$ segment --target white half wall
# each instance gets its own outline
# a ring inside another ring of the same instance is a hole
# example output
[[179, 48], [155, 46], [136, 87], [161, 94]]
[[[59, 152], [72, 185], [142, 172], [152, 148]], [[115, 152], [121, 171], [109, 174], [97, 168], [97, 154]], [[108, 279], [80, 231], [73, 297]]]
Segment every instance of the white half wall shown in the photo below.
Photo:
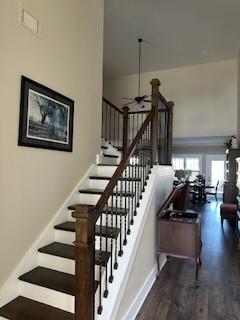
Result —
[[[116, 320], [133, 320], [132, 315], [137, 312], [143, 302], [142, 301], [153, 283], [154, 272], [157, 273], [156, 266], [156, 259], [155, 255], [156, 249], [156, 215], [161, 205], [172, 190], [172, 182], [173, 172], [172, 167], [166, 166], [157, 166], [157, 172], [154, 172], [156, 179], [155, 186], [152, 197], [152, 202], [149, 208], [147, 217], [138, 248], [134, 260], [130, 275], [121, 300], [116, 318]], [[161, 264], [165, 261], [165, 256], [161, 256]], [[143, 289], [147, 290], [145, 293]]]
[[[161, 92], [167, 100], [173, 100], [175, 104], [174, 111], [174, 122], [173, 131], [174, 137], [189, 137], [228, 136], [237, 133], [237, 59], [205, 64], [151, 72], [142, 74], [142, 87], [141, 94], [151, 95], [150, 81], [154, 78], [158, 78], [162, 84], [160, 87]], [[104, 83], [104, 96], [118, 106], [122, 106], [124, 102], [123, 97], [134, 98], [137, 94], [137, 75], [130, 75], [128, 76], [121, 76], [111, 79], [107, 79]]]

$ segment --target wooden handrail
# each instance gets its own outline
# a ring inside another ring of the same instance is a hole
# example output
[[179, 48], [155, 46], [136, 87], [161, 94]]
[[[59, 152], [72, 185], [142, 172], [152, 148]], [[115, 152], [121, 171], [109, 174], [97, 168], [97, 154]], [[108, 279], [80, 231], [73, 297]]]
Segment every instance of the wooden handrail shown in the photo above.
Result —
[[113, 191], [114, 188], [122, 173], [126, 167], [129, 159], [141, 137], [143, 133], [150, 121], [152, 121], [155, 111], [156, 110], [152, 109], [143, 123], [135, 138], [131, 144], [127, 149], [125, 155], [124, 155], [122, 160], [118, 166], [115, 172], [110, 180], [108, 184], [96, 205], [96, 209], [98, 212], [99, 217], [101, 213], [101, 212]]
[[168, 109], [169, 107], [168, 102], [159, 91], [159, 99]]
[[102, 100], [109, 105], [115, 110], [121, 114], [123, 115], [123, 111], [121, 110], [113, 104], [108, 100], [107, 99], [103, 97]]

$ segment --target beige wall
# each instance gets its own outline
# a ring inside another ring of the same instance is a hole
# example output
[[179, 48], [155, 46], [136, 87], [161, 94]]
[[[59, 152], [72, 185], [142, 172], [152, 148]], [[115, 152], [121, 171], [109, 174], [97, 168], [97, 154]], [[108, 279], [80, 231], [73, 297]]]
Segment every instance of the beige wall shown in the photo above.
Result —
[[237, 88], [238, 93], [237, 97], [238, 95], [238, 99], [237, 116], [237, 132], [238, 142], [240, 145], [240, 48], [239, 51], [237, 64], [238, 70], [236, 71], [238, 71]]
[[[162, 83], [160, 89], [162, 93], [167, 99], [175, 101], [174, 116], [174, 137], [191, 137], [214, 136], [222, 136], [236, 134], [237, 128], [237, 60], [230, 60], [226, 61], [205, 64], [166, 70], [151, 72], [142, 74], [142, 94], [150, 94], [150, 88], [149, 81], [153, 78], [159, 78]], [[137, 75], [130, 75], [109, 79], [104, 82], [104, 95], [117, 105], [122, 105], [124, 101], [122, 97], [133, 97], [137, 95]]]
[[[19, 24], [19, 0], [0, 0], [0, 37], [1, 41], [0, 60], [0, 144], [1, 148], [0, 165], [0, 211], [1, 219], [0, 242], [0, 287], [32, 244], [89, 166], [95, 161], [95, 155], [100, 147], [101, 105], [102, 83], [103, 19], [103, 0], [21, 0], [22, 6], [40, 21], [40, 37], [36, 36]], [[22, 147], [17, 147], [18, 135], [20, 86], [20, 78], [22, 74], [53, 89], [71, 98], [75, 101], [73, 153]]]

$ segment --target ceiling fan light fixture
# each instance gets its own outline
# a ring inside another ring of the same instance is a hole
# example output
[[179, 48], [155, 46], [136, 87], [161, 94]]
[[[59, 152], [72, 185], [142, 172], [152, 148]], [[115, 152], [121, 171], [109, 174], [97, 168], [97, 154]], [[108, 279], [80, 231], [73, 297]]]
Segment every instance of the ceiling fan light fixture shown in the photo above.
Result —
[[142, 108], [146, 107], [145, 106], [143, 102], [152, 102], [149, 100], [144, 100], [149, 97], [146, 95], [141, 96], [140, 93], [141, 95], [141, 52], [143, 39], [142, 38], [138, 38], [138, 74], [138, 94], [135, 98], [131, 99], [127, 98], [122, 98], [125, 100], [130, 100], [134, 101], [123, 105], [127, 105], [135, 103], [138, 106]]

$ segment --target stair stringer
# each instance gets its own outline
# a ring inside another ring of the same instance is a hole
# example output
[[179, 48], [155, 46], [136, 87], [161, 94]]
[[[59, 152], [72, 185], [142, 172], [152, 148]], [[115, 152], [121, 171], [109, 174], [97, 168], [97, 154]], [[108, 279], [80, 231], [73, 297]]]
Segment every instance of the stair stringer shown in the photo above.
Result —
[[[109, 293], [108, 298], [103, 300], [103, 311], [101, 315], [95, 315], [96, 320], [118, 320], [117, 316], [121, 301], [124, 295], [131, 273], [134, 262], [139, 249], [141, 238], [145, 227], [148, 221], [149, 212], [151, 211], [151, 214], [156, 215], [157, 211], [172, 190], [173, 174], [173, 170], [171, 166], [154, 166], [145, 189], [142, 200], [140, 200], [140, 207], [138, 208], [133, 227], [131, 229], [131, 233], [128, 237], [127, 246], [123, 248], [123, 256], [119, 258], [118, 263], [119, 263], [118, 270], [115, 271], [113, 284], [109, 285]], [[164, 184], [160, 183], [165, 180]], [[164, 176], [164, 180], [160, 178]], [[154, 248], [152, 252], [156, 252]], [[166, 184], [166, 178], [168, 182]], [[162, 257], [162, 258], [164, 262], [164, 257]]]
[[69, 214], [69, 210], [66, 208], [70, 205], [76, 203], [79, 196], [79, 189], [87, 184], [88, 178], [95, 169], [97, 165], [93, 164], [88, 168], [85, 174], [76, 185], [72, 191], [64, 202], [54, 215], [52, 219], [39, 236], [16, 267], [15, 269], [2, 287], [0, 291], [0, 308], [4, 305], [14, 299], [21, 294], [21, 283], [18, 279], [18, 277], [36, 267], [39, 266], [39, 256], [38, 249], [50, 243], [55, 241], [55, 237], [54, 226], [63, 222], [66, 221], [66, 218]]

